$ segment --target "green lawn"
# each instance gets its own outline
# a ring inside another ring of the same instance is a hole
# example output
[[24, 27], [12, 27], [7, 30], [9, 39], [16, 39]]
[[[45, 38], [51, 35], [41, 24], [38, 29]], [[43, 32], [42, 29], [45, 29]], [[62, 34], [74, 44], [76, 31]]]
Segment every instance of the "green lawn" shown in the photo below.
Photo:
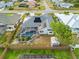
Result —
[[77, 59], [79, 59], [79, 48], [77, 48], [74, 50], [75, 56], [76, 54]]
[[47, 50], [33, 50], [29, 49], [31, 50], [18, 50], [12, 51], [14, 50], [10, 50], [6, 53], [6, 57], [4, 58], [9, 59], [18, 59], [18, 56], [24, 54], [43, 54], [41, 55], [46, 54], [52, 54], [54, 57], [55, 55], [57, 59], [71, 59], [70, 54], [68, 51], [63, 51], [53, 50], [55, 51]]
[[0, 38], [0, 44], [6, 41], [6, 37], [3, 35], [1, 35]]
[[15, 14], [9, 13], [7, 13], [6, 16], [13, 16]]
[[4, 49], [0, 48], [0, 55], [1, 55]]

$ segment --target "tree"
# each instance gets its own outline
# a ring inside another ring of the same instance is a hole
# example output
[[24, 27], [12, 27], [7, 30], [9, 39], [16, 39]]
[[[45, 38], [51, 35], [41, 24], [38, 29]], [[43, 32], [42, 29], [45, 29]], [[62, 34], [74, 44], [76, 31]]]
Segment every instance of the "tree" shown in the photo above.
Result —
[[40, 2], [42, 0], [36, 0], [34, 1]]
[[58, 37], [58, 38], [60, 42], [61, 43], [67, 45], [75, 43], [74, 42], [72, 38], [72, 33], [71, 28], [63, 23], [58, 21], [56, 22], [52, 21], [50, 25], [51, 26], [56, 37]]
[[9, 0], [2, 0], [6, 2], [11, 1]]
[[76, 3], [74, 2], [78, 3], [79, 1], [79, 0], [63, 0], [64, 2], [68, 2], [73, 3], [71, 2]]

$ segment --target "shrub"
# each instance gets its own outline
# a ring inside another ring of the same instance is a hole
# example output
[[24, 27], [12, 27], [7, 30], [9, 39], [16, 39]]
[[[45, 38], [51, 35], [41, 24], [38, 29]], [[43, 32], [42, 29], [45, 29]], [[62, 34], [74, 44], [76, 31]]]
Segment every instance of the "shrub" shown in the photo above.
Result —
[[14, 10], [14, 7], [9, 7], [9, 10]]

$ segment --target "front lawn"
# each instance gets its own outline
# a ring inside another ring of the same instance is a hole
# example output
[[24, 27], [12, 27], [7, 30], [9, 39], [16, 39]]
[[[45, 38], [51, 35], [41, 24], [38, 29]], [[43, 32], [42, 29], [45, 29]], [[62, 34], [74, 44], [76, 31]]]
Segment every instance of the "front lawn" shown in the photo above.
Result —
[[30, 50], [17, 50], [13, 51], [15, 50], [10, 50], [6, 53], [6, 57], [4, 58], [9, 59], [18, 59], [18, 55], [19, 56], [23, 54], [30, 54], [28, 55], [32, 54], [36, 55], [35, 54], [41, 55], [40, 54], [42, 55], [44, 54], [48, 55], [52, 54], [52, 56], [54, 56], [58, 59], [71, 59], [70, 53], [68, 51], [64, 51], [52, 50], [34, 50], [28, 49]]
[[77, 59], [79, 59], [79, 48], [77, 48], [74, 50], [75, 56], [76, 54]]

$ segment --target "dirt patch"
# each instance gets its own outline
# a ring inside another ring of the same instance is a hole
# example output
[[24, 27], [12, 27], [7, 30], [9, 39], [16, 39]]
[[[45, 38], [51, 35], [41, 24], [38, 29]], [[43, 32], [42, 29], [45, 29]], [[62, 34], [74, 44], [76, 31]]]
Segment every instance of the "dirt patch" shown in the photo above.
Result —
[[[30, 49], [28, 48], [33, 49], [51, 49], [51, 38], [50, 40], [51, 36], [45, 35], [40, 35], [39, 37], [33, 40], [30, 44], [24, 43], [20, 43], [15, 45], [11, 45], [11, 47], [9, 48], [13, 49], [22, 49], [20, 48], [25, 49]], [[17, 48], [15, 48], [15, 47], [16, 47]]]

